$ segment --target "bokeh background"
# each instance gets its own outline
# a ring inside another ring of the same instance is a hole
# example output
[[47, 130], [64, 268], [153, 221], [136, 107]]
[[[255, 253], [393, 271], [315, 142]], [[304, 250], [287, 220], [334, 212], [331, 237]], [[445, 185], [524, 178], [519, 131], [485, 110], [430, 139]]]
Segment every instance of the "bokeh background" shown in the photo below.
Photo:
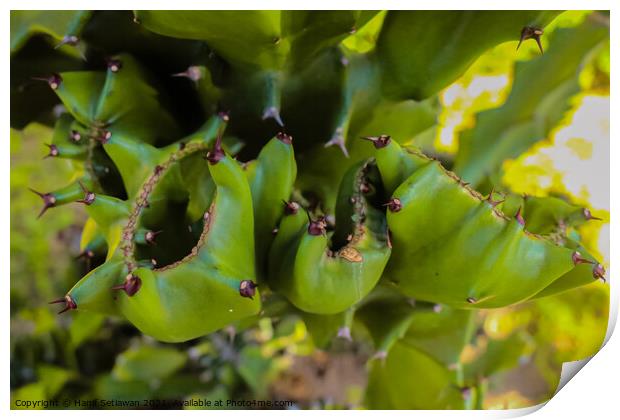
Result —
[[[327, 349], [317, 349], [302, 320], [295, 316], [262, 319], [257, 326], [240, 332], [229, 329], [182, 344], [162, 344], [144, 336], [125, 321], [77, 312], [59, 316], [47, 302], [64, 294], [86, 271], [88, 262], [79, 257], [80, 234], [87, 217], [81, 205], [71, 205], [49, 211], [39, 220], [40, 199], [27, 188], [46, 191], [63, 184], [74, 172], [69, 160], [44, 159], [53, 129], [35, 122], [20, 131], [10, 130], [11, 170], [11, 259], [10, 263], [11, 323], [11, 399], [143, 399], [152, 398], [267, 399], [292, 400], [297, 408], [364, 408], [363, 397], [367, 379], [366, 364], [373, 350], [363, 339], [334, 339]], [[609, 41], [598, 47], [577, 73], [579, 92], [571, 98], [569, 110], [549, 133], [518, 158], [504, 161], [501, 181], [517, 193], [536, 195], [559, 195], [589, 209], [604, 220], [579, 228], [583, 241], [609, 269], [609, 81]], [[556, 389], [562, 362], [588, 357], [600, 349], [608, 324], [609, 287], [599, 281], [585, 287], [508, 308], [484, 311], [484, 336], [490, 339], [508, 337], [517, 330], [524, 338], [525, 348], [517, 361], [500, 367], [489, 377], [484, 408], [513, 408], [529, 406], [549, 399]], [[436, 124], [408, 142], [444, 156], [452, 156], [458, 151], [460, 135], [475, 126], [477, 113], [502, 106], [512, 86], [515, 65], [540, 54], [534, 42], [524, 44], [515, 54], [516, 42], [508, 42], [484, 53], [461, 78], [438, 95]], [[557, 27], [578, 25], [590, 12], [565, 12], [546, 29], [543, 43], [545, 47]], [[372, 30], [349, 41], [350, 47], [362, 50], [373, 35]], [[472, 358], [487, 345], [482, 341], [467, 347], [460, 358]]]

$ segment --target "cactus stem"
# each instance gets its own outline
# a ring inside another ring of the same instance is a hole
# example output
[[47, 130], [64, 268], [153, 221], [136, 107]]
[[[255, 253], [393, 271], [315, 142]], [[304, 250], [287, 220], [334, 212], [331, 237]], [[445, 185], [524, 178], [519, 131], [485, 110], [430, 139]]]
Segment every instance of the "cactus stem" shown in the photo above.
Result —
[[395, 213], [395, 212], [399, 212], [402, 208], [402, 204], [399, 198], [391, 198], [388, 202], [383, 205], [387, 206], [388, 210]]
[[587, 208], [583, 208], [583, 214], [586, 220], [596, 220], [600, 221], [603, 219], [592, 215], [590, 210]]
[[176, 77], [184, 77], [196, 83], [201, 79], [203, 78], [203, 75], [200, 67], [198, 66], [189, 66], [184, 72], [176, 73], [171, 76]]
[[361, 139], [371, 141], [376, 149], [378, 149], [386, 147], [391, 141], [391, 137], [388, 135], [382, 134], [384, 135], [377, 136], [375, 137], [371, 136], [361, 137]]
[[522, 209], [521, 205], [518, 209], [516, 215], [515, 213], [515, 218], [520, 225], [525, 226], [525, 220], [522, 215]]
[[56, 198], [53, 194], [49, 193], [41, 193], [29, 187], [30, 191], [31, 191], [37, 195], [42, 198], [44, 204], [42, 209], [38, 215], [37, 218], [39, 218], [50, 208], [54, 207], [56, 204]]
[[112, 287], [111, 290], [123, 290], [130, 297], [134, 295], [138, 292], [141, 287], [141, 279], [135, 275], [130, 273], [126, 276], [125, 281], [121, 284]]
[[225, 153], [222, 147], [222, 135], [220, 134], [217, 138], [215, 143], [213, 149], [207, 153], [206, 158], [210, 164], [215, 165], [225, 157]]
[[264, 120], [271, 118], [281, 127], [284, 127], [284, 124], [281, 118], [278, 108], [274, 106], [271, 106], [266, 108], [263, 113], [262, 118]]
[[44, 144], [49, 148], [49, 152], [45, 157], [44, 155], [44, 159], [52, 157], [58, 157], [60, 153], [58, 148], [56, 145], [52, 144]]
[[325, 148], [330, 147], [335, 145], [338, 146], [346, 158], [350, 157], [349, 156], [348, 150], [347, 150], [343, 133], [343, 127], [338, 127], [334, 133], [332, 137], [324, 146]]
[[466, 300], [468, 303], [473, 304], [477, 303], [478, 300], [476, 298], [472, 297], [468, 297]]
[[66, 305], [65, 306], [62, 310], [57, 313], [61, 314], [67, 311], [77, 309], [77, 305], [75, 301], [68, 295], [67, 295], [63, 297], [49, 302], [49, 304], [63, 303]]
[[288, 202], [285, 200], [283, 200], [284, 206], [284, 213], [287, 215], [293, 215], [297, 214], [298, 210], [300, 209], [300, 205], [297, 202], [293, 201]]
[[290, 145], [292, 144], [292, 140], [293, 140], [292, 136], [285, 134], [287, 133], [282, 132], [278, 132], [276, 135], [276, 138], [285, 144]]
[[542, 29], [534, 27], [529, 26], [525, 26], [521, 32], [520, 39], [517, 47], [517, 51], [521, 45], [523, 41], [530, 39], [534, 39], [536, 42], [542, 55], [544, 53], [543, 48], [541, 42], [541, 36], [544, 32]]
[[604, 267], [600, 264], [595, 264], [593, 268], [593, 277], [596, 279], [602, 279], [604, 283], [605, 281], [606, 283], [606, 278], [603, 276], [605, 275], [605, 271]]
[[111, 59], [107, 60], [107, 66], [110, 71], [114, 73], [117, 73], [122, 67], [122, 63], [120, 60], [116, 59]]
[[256, 292], [257, 284], [255, 283], [251, 280], [244, 280], [240, 282], [239, 289], [240, 296], [249, 298], [253, 300], [254, 295], [255, 296]]
[[316, 220], [311, 220], [309, 213], [307, 213], [309, 221], [308, 229], [308, 233], [313, 236], [325, 235], [326, 231], [327, 223], [324, 217], [320, 217]]

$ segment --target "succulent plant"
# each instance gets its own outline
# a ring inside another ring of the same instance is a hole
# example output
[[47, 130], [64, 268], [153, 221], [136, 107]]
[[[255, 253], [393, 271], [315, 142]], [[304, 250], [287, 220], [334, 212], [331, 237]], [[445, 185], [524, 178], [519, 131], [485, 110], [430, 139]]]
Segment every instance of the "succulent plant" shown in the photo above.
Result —
[[[544, 29], [560, 12], [522, 11], [245, 11], [25, 12], [11, 13], [11, 68], [20, 69], [11, 79], [11, 126], [22, 127], [34, 120], [55, 125], [48, 158], [72, 160], [76, 175], [66, 186], [39, 194], [44, 204], [40, 214], [76, 201], [84, 205], [89, 217], [82, 234], [82, 257], [105, 254], [105, 263], [93, 268], [60, 299], [61, 311], [85, 311], [123, 317], [146, 334], [165, 342], [183, 342], [260, 316], [272, 300], [284, 297], [290, 304], [286, 310], [301, 313], [311, 333], [347, 336], [354, 322], [364, 326], [374, 340], [377, 358], [371, 364], [369, 407], [475, 407], [482, 392], [471, 369], [488, 373], [500, 367], [490, 358], [484, 366], [463, 368], [456, 357], [475, 329], [476, 309], [503, 307], [572, 289], [606, 277], [604, 268], [569, 230], [595, 219], [589, 211], [556, 197], [518, 197], [494, 182], [499, 164], [545, 136], [562, 116], [576, 88], [576, 70], [608, 34], [608, 28], [589, 18], [576, 28], [558, 29], [544, 54], [516, 67], [514, 88], [503, 107], [480, 113], [476, 127], [465, 134], [455, 162], [403, 143], [434, 124], [437, 93], [458, 78], [485, 50], [505, 42], [541, 44]], [[431, 384], [404, 377], [398, 371], [423, 369], [435, 378]], [[453, 364], [459, 366], [455, 382]]]

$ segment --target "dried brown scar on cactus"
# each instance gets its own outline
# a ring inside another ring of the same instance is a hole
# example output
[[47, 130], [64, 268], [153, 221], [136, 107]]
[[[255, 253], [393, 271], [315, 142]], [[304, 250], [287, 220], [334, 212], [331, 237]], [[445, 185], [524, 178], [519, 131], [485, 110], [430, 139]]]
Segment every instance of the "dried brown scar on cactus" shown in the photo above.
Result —
[[522, 29], [519, 42], [517, 47], [517, 51], [521, 45], [523, 41], [530, 39], [534, 39], [538, 46], [541, 53], [544, 53], [541, 41], [541, 37], [544, 32], [542, 29], [530, 26], [527, 26]]

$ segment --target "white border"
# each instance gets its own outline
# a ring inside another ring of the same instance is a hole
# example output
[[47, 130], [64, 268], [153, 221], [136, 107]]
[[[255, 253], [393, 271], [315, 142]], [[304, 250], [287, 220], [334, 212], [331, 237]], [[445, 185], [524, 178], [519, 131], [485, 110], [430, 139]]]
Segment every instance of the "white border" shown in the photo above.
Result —
[[[531, 0], [493, 2], [477, 0], [464, 1], [450, 0], [427, 2], [397, 1], [339, 1], [337, 5], [334, 1], [316, 0], [310, 3], [298, 1], [247, 1], [206, 2], [202, 3], [186, 0], [170, 2], [108, 0], [104, 1], [16, 1], [10, 0], [3, 3], [6, 8], [3, 20], [6, 35], [10, 29], [9, 9], [173, 9], [316, 9], [540, 9], [611, 10], [611, 66], [612, 70], [611, 99], [611, 113], [618, 112], [617, 99], [620, 95], [616, 79], [618, 60], [614, 51], [618, 51], [618, 37], [616, 13], [620, 10], [617, 2], [597, 0], [592, 1], [558, 0], [535, 1]], [[620, 372], [620, 339], [612, 334], [618, 314], [619, 289], [612, 281], [610, 321], [604, 348], [587, 363], [588, 367], [578, 374], [578, 379], [569, 382], [549, 403], [521, 410], [472, 412], [420, 411], [413, 412], [397, 411], [382, 412], [372, 411], [343, 412], [339, 411], [322, 412], [318, 415], [340, 418], [355, 416], [370, 418], [385, 416], [400, 418], [452, 418], [467, 419], [515, 417], [535, 412], [531, 418], [541, 419], [592, 415], [605, 419], [618, 412], [615, 404], [618, 397], [617, 379]], [[41, 413], [30, 411], [10, 411], [9, 367], [10, 363], [9, 329], [10, 317], [8, 299], [10, 286], [9, 277], [10, 245], [9, 238], [10, 232], [9, 183], [10, 165], [9, 140], [5, 137], [1, 142], [0, 163], [0, 197], [5, 197], [0, 206], [0, 268], [4, 282], [4, 318], [2, 358], [3, 396], [0, 403], [3, 412], [9, 411], [10, 418], [28, 418], [41, 415], [52, 418], [62, 419], [86, 416], [96, 418], [107, 418], [113, 413], [102, 411], [46, 411]], [[310, 417], [318, 414], [310, 411], [265, 411], [241, 412], [215, 411], [208, 412], [186, 411], [187, 415], [196, 418], [227, 418], [250, 415], [254, 418], [277, 418], [281, 416]], [[9, 84], [9, 55], [6, 51], [2, 58], [2, 113], [6, 137], [9, 128], [10, 105]], [[171, 414], [162, 411], [130, 412], [131, 417], [167, 418]], [[615, 224], [611, 229], [611, 248], [610, 259], [613, 263], [619, 261]], [[618, 193], [611, 190], [611, 219], [618, 220]], [[610, 161], [620, 162], [619, 145], [614, 141], [610, 141]], [[618, 180], [619, 166], [611, 165], [611, 179]], [[610, 139], [618, 138], [618, 128], [612, 122]], [[565, 368], [567, 374], [574, 369], [575, 363]], [[10, 43], [5, 39], [5, 48]]]

